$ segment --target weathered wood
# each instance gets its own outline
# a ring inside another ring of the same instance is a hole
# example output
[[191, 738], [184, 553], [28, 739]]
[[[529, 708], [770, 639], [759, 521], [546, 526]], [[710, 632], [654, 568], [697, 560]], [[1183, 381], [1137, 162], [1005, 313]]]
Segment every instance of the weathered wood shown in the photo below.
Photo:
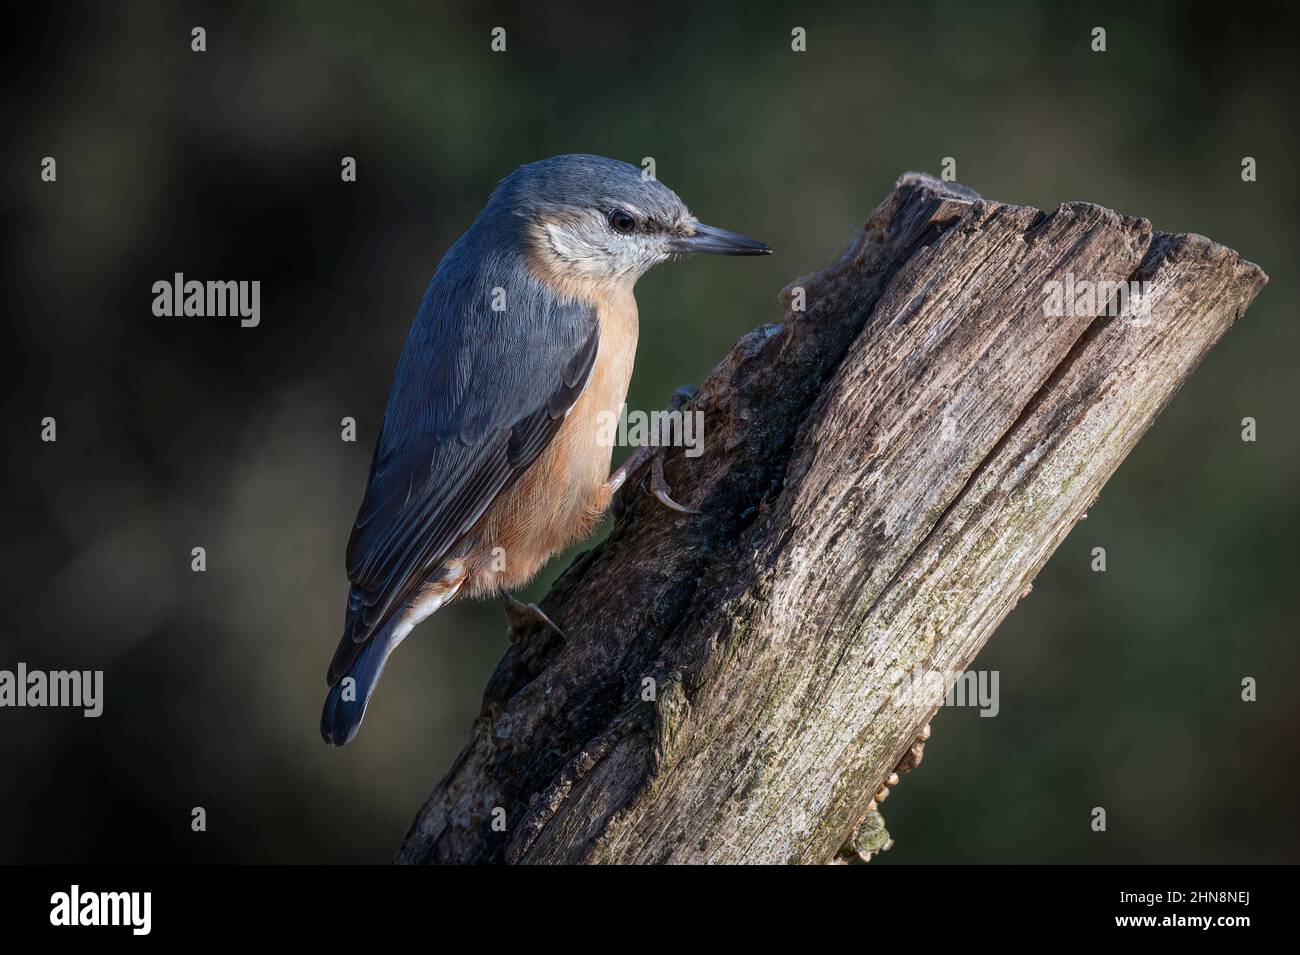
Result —
[[[676, 498], [703, 509], [699, 517], [679, 516], [628, 484], [609, 540], [574, 562], [543, 603], [568, 640], [540, 631], [510, 649], [491, 680], [469, 743], [417, 816], [396, 858], [400, 862], [829, 862], [866, 819], [883, 781], [915, 760], [908, 751], [936, 707], [897, 698], [902, 673], [963, 671], [1174, 392], [1267, 281], [1261, 270], [1201, 236], [1155, 234], [1148, 222], [1083, 203], [1064, 204], [1051, 214], [984, 200], [962, 187], [908, 174], [870, 218], [839, 262], [786, 288], [784, 320], [745, 335], [706, 380], [690, 406], [704, 411], [706, 453], [694, 460], [670, 451], [665, 468]], [[1146, 281], [1149, 315], [1044, 317], [1047, 282]], [[799, 286], [806, 291], [806, 312], [790, 311]], [[655, 700], [642, 701], [647, 679], [654, 680]]]

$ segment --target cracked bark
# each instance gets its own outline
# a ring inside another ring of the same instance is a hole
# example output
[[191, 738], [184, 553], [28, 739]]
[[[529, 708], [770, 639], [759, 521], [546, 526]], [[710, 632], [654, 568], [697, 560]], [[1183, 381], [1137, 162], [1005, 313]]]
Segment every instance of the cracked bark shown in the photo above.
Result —
[[[701, 516], [678, 516], [638, 489], [649, 469], [632, 476], [619, 498], [611, 537], [572, 564], [541, 605], [568, 637], [535, 630], [508, 651], [490, 681], [468, 744], [417, 815], [397, 855], [397, 862], [829, 862], [860, 833], [879, 836], [875, 797], [894, 772], [916, 764], [915, 742], [937, 707], [897, 698], [901, 677], [922, 670], [955, 673], [965, 669], [1175, 391], [1268, 280], [1259, 268], [1202, 236], [1159, 234], [1145, 221], [1085, 203], [1066, 203], [1050, 214], [982, 199], [964, 187], [909, 173], [871, 216], [838, 263], [795, 282], [782, 292], [784, 319], [743, 336], [687, 406], [704, 412], [705, 454], [693, 460], [670, 450], [665, 469], [677, 500], [702, 508]], [[1072, 273], [1076, 281], [1147, 282], [1145, 315], [1044, 317], [1045, 286]], [[806, 292], [806, 311], [790, 310], [798, 286]]]

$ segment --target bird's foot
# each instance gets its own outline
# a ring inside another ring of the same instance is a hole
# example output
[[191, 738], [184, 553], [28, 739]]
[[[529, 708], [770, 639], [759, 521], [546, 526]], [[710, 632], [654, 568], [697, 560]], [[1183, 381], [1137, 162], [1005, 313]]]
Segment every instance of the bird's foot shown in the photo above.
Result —
[[664, 474], [663, 459], [663, 448], [656, 446], [639, 446], [611, 476], [608, 485], [611, 495], [617, 492], [626, 481], [628, 477], [636, 472], [648, 462], [651, 466], [650, 490], [663, 505], [677, 512], [688, 514], [699, 514], [700, 510], [677, 503], [671, 496], [671, 488], [666, 481]]
[[564, 631], [545, 614], [536, 603], [525, 604], [509, 594], [503, 592], [500, 598], [507, 617], [512, 642], [519, 642], [527, 632], [537, 625], [551, 630], [561, 638], [568, 641]]
[[[650, 490], [663, 505], [679, 513], [692, 514], [702, 513], [697, 509], [680, 504], [671, 497], [671, 489], [665, 478], [663, 461], [664, 447], [654, 445], [643, 445], [636, 448], [616, 471], [610, 477], [608, 485], [611, 495], [618, 492], [628, 478], [647, 463], [651, 464], [651, 475]], [[692, 386], [682, 386], [675, 391], [669, 405], [669, 411], [678, 411], [698, 390]]]

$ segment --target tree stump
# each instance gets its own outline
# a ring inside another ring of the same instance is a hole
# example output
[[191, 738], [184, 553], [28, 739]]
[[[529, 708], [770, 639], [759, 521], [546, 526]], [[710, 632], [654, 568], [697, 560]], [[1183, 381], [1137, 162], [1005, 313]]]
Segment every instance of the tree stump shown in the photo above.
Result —
[[917, 673], [957, 674], [965, 669], [1179, 386], [1268, 280], [1259, 268], [1202, 236], [1155, 233], [1149, 222], [1086, 203], [1066, 203], [1053, 212], [991, 202], [956, 184], [908, 173], [874, 212], [839, 261], [783, 290], [784, 318], [742, 336], [686, 406], [704, 413], [704, 455], [692, 459], [672, 449], [663, 462], [675, 499], [701, 509], [699, 516], [675, 514], [642, 490], [646, 471], [631, 477], [616, 506], [612, 535], [569, 567], [541, 605], [566, 635], [536, 629], [509, 649], [490, 681], [469, 742], [417, 815], [396, 857], [399, 863], [825, 863], [878, 850], [884, 840], [875, 795], [920, 758], [918, 741], [940, 701], [901, 693]]

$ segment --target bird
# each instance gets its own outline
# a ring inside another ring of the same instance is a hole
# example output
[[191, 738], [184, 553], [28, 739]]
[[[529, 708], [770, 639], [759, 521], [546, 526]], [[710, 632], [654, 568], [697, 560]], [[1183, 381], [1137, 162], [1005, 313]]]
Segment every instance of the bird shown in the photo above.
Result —
[[[598, 438], [600, 416], [620, 413], [632, 374], [640, 324], [633, 286], [654, 265], [690, 253], [761, 256], [773, 251], [761, 241], [700, 222], [673, 191], [639, 166], [595, 155], [566, 154], [523, 165], [501, 180], [472, 224], [448, 249], [428, 285], [399, 357], [363, 497], [345, 552], [349, 585], [343, 635], [327, 671], [329, 689], [319, 726], [325, 742], [340, 747], [354, 739], [389, 656], [415, 626], [456, 599], [500, 597], [515, 628], [534, 622], [564, 632], [534, 604], [524, 605], [509, 593], [527, 584], [550, 557], [588, 536], [625, 480], [662, 449], [641, 446], [611, 475], [612, 443]], [[656, 459], [654, 495], [674, 510], [692, 512], [671, 499]]]

